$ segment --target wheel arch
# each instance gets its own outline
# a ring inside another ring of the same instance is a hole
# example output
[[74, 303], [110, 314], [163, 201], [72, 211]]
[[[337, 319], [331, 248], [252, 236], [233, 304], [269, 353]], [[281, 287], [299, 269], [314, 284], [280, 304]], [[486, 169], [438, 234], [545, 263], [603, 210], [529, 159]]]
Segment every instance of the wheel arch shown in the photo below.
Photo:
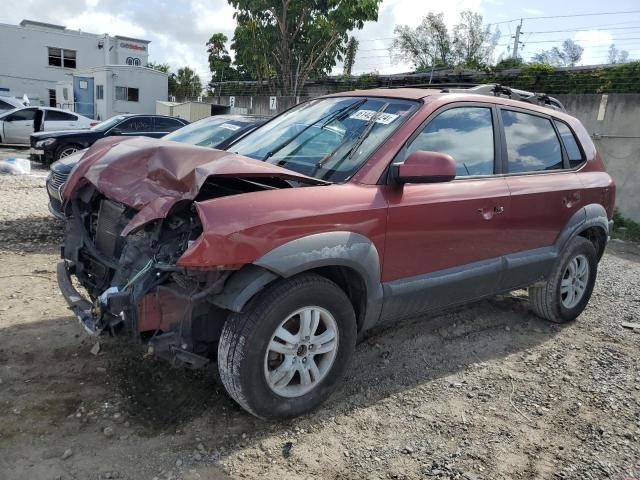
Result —
[[602, 256], [610, 234], [608, 217], [605, 208], [599, 204], [589, 204], [576, 211], [562, 230], [557, 239], [556, 244], [558, 251], [562, 251], [569, 241], [576, 236], [581, 236], [587, 238], [593, 243], [598, 255], [599, 260]]
[[380, 264], [378, 252], [374, 244], [365, 236], [352, 232], [327, 232], [306, 236], [286, 243], [274, 249], [257, 259], [254, 263], [243, 267], [229, 278], [222, 292], [212, 297], [212, 302], [220, 307], [238, 312], [242, 310], [249, 300], [269, 284], [279, 278], [288, 278], [303, 273], [314, 272], [336, 283], [350, 299], [356, 315], [358, 332], [362, 332], [377, 322], [381, 311], [383, 294], [380, 279]]

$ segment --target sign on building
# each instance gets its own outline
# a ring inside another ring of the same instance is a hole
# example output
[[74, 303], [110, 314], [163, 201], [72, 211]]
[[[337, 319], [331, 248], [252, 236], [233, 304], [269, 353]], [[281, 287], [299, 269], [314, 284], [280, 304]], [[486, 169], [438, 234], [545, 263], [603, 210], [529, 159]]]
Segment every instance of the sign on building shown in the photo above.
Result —
[[234, 106], [235, 108], [235, 96], [230, 96], [229, 99], [229, 106], [233, 108]]
[[277, 110], [277, 97], [275, 96], [270, 96], [269, 109], [273, 111]]

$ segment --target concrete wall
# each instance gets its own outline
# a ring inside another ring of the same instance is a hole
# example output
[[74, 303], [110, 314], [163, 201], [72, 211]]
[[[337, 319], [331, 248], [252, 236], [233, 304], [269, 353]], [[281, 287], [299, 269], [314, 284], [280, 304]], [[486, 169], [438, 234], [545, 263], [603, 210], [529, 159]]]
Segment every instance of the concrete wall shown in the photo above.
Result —
[[582, 94], [580, 95], [560, 95], [556, 96], [565, 106], [570, 114], [580, 119], [592, 137], [606, 165], [608, 173], [615, 179], [617, 187], [616, 205], [622, 215], [640, 223], [640, 94], [617, 94], [599, 95]]

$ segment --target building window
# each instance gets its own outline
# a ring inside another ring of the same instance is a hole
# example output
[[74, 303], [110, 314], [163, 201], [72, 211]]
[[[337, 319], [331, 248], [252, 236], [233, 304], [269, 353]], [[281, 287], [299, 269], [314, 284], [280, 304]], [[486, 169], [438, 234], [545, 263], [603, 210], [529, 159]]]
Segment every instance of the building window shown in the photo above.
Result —
[[95, 97], [96, 95], [96, 100], [102, 100], [104, 97], [104, 86], [102, 85], [96, 85], [96, 92]]
[[138, 66], [140, 66], [141, 63], [139, 58], [129, 57], [127, 57], [126, 62], [127, 65]]
[[124, 87], [120, 87], [116, 86], [116, 100], [135, 102], [139, 101], [139, 88]]
[[56, 90], [54, 89], [49, 89], [49, 106], [52, 107], [56, 107]]
[[76, 69], [76, 51], [52, 47], [48, 47], [48, 65], [53, 66], [69, 68]]

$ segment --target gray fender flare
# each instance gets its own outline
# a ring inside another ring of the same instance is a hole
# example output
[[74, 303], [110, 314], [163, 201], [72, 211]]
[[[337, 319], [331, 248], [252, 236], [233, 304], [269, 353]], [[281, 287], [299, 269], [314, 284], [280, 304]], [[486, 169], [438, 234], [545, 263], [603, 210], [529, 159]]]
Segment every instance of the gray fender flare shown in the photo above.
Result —
[[589, 204], [576, 211], [561, 231], [556, 240], [555, 245], [558, 252], [561, 252], [570, 240], [581, 232], [587, 229], [595, 226], [603, 229], [608, 240], [610, 233], [609, 222], [607, 213], [603, 206], [599, 204]]
[[238, 312], [242, 310], [248, 301], [265, 286], [277, 278], [287, 278], [315, 268], [331, 266], [343, 266], [355, 270], [363, 279], [366, 289], [366, 309], [360, 328], [364, 330], [375, 324], [380, 315], [383, 295], [380, 273], [380, 262], [378, 252], [371, 240], [361, 234], [345, 231], [314, 234], [290, 241], [268, 252], [230, 277], [222, 293], [216, 295], [211, 299], [213, 303], [223, 308]]

